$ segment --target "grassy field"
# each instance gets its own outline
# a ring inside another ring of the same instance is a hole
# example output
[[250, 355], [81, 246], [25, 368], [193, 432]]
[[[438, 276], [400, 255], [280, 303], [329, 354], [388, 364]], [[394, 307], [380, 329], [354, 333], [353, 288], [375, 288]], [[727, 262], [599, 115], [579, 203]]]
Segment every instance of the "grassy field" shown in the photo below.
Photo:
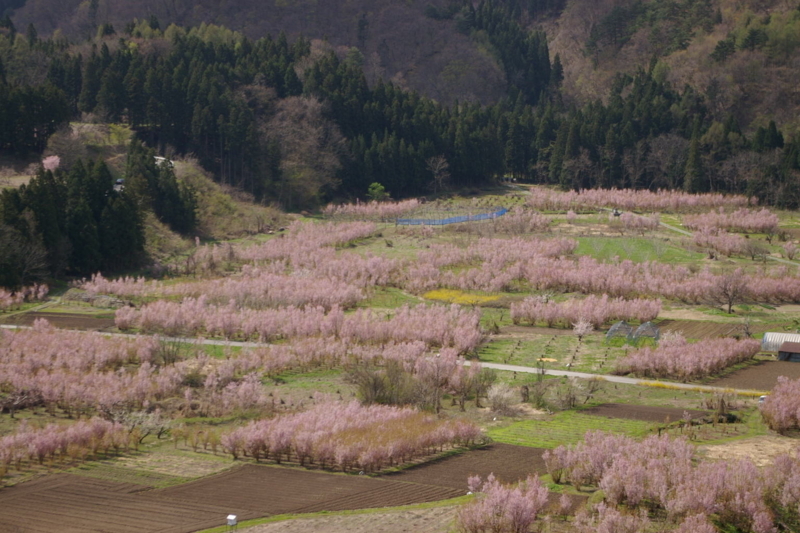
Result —
[[597, 259], [605, 261], [611, 260], [617, 257], [621, 259], [628, 259], [635, 262], [656, 261], [670, 263], [685, 263], [694, 264], [705, 258], [704, 254], [691, 251], [675, 244], [676, 239], [669, 239], [661, 236], [655, 237], [644, 237], [623, 236], [619, 237], [577, 237], [579, 245], [575, 253], [579, 255], [589, 255]]
[[578, 412], [567, 411], [539, 420], [527, 420], [516, 422], [502, 428], [489, 430], [488, 435], [496, 441], [509, 444], [543, 448], [554, 448], [561, 445], [572, 444], [579, 442], [587, 431], [594, 430], [601, 430], [613, 433], [620, 433], [635, 437], [642, 437], [653, 431], [655, 425], [647, 422], [619, 419], [609, 419], [587, 415], [583, 415]]
[[518, 335], [513, 334], [497, 339], [493, 339], [483, 345], [477, 354], [481, 361], [535, 367], [543, 363], [545, 368], [564, 370], [568, 368], [574, 371], [606, 374], [614, 370], [614, 361], [632, 348], [628, 346], [615, 346], [606, 342], [603, 332], [585, 336], [581, 342], [573, 335], [554, 335], [542, 333], [522, 333]]

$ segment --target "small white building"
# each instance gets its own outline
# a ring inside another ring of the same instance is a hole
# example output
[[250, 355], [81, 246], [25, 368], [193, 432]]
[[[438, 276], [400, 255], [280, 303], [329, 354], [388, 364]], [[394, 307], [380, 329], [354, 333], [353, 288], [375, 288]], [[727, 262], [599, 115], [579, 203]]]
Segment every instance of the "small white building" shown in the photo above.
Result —
[[772, 332], [766, 332], [762, 340], [761, 350], [768, 352], [778, 352], [781, 346], [785, 342], [800, 343], [800, 333]]

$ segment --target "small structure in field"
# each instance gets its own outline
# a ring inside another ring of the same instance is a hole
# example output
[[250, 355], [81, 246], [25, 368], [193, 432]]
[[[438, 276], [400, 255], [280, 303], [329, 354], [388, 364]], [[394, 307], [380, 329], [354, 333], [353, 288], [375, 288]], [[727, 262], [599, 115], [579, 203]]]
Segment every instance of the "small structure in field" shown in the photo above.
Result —
[[634, 342], [638, 342], [641, 338], [651, 338], [655, 341], [658, 341], [660, 338], [660, 331], [658, 327], [652, 322], [648, 321], [640, 325], [635, 331], [632, 336]]
[[784, 342], [800, 343], [800, 333], [772, 332], [767, 332], [763, 336], [761, 350], [767, 352], [778, 352]]
[[614, 338], [621, 337], [627, 340], [631, 339], [633, 333], [633, 329], [626, 321], [621, 321], [614, 324], [608, 331], [606, 335], [606, 340], [607, 342]]
[[800, 342], [783, 342], [778, 351], [778, 360], [785, 361], [796, 362], [800, 362]]

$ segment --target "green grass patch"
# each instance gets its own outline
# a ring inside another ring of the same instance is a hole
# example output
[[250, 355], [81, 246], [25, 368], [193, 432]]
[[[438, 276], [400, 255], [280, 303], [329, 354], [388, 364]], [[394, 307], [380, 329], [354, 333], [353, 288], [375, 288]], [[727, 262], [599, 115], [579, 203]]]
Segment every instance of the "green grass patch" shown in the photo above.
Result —
[[616, 257], [623, 259], [629, 259], [635, 262], [656, 261], [667, 263], [690, 263], [699, 261], [705, 258], [704, 254], [689, 251], [656, 238], [622, 236], [624, 237], [578, 237], [579, 244], [575, 254], [580, 255], [588, 255], [600, 260], [608, 261]]
[[527, 420], [513, 423], [505, 427], [489, 430], [488, 435], [496, 441], [509, 444], [543, 448], [554, 448], [561, 445], [577, 443], [582, 440], [586, 432], [592, 430], [601, 430], [606, 432], [623, 434], [633, 437], [640, 438], [645, 436], [652, 431], [655, 425], [649, 422], [621, 419], [613, 419], [583, 414], [573, 411], [565, 411], [556, 414], [544, 420]]
[[418, 298], [399, 289], [390, 287], [377, 287], [370, 298], [359, 303], [356, 308], [387, 308], [392, 309], [402, 307], [403, 305], [414, 306], [421, 302]]
[[604, 374], [611, 372], [614, 368], [616, 359], [636, 348], [621, 343], [607, 344], [603, 334], [586, 335], [580, 343], [575, 335], [556, 335], [531, 333], [519, 338], [509, 338], [493, 339], [483, 344], [477, 351], [480, 361], [531, 367], [537, 367], [541, 364], [540, 359], [544, 359], [544, 369], [568, 370]]

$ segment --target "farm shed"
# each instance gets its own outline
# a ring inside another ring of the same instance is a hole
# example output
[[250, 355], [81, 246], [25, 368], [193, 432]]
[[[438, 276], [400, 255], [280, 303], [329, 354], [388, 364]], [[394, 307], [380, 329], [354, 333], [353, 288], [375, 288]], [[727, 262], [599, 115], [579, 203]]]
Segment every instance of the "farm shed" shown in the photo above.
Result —
[[778, 360], [785, 361], [796, 362], [800, 362], [800, 343], [796, 342], [784, 342], [780, 347], [778, 351]]
[[784, 342], [800, 343], [800, 333], [770, 332], [764, 334], [761, 347], [762, 351], [771, 352], [778, 352]]

